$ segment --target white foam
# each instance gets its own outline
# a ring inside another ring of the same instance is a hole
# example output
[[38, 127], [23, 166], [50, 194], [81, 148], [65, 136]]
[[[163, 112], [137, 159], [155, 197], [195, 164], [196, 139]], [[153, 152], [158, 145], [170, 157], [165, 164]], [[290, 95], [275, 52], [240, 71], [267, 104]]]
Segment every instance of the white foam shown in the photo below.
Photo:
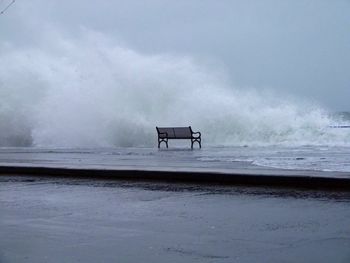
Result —
[[0, 145], [24, 145], [64, 147], [137, 146], [154, 146], [156, 125], [192, 125], [194, 129], [202, 131], [204, 143], [215, 145], [350, 145], [350, 129], [328, 129], [332, 121], [322, 109], [312, 106], [299, 105], [275, 96], [267, 96], [251, 91], [247, 92], [230, 85], [223, 74], [198, 65], [191, 58], [166, 55], [145, 55], [128, 48], [120, 46], [116, 41], [100, 34], [86, 31], [80, 38], [72, 39], [51, 33], [48, 38], [42, 37], [44, 42], [40, 49], [12, 47], [10, 43], [1, 43], [0, 62]]

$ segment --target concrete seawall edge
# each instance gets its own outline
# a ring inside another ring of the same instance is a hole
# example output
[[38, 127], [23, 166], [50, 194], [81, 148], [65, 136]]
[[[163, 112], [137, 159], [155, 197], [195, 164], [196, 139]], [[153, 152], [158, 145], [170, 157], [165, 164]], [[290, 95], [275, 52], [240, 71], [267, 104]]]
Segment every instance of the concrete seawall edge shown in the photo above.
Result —
[[0, 166], [0, 175], [26, 175], [45, 176], [66, 177], [79, 178], [102, 179], [127, 180], [151, 180], [171, 182], [205, 183], [214, 184], [237, 185], [264, 186], [285, 187], [315, 189], [319, 188], [328, 189], [339, 189], [350, 190], [350, 178], [328, 177], [289, 175], [275, 175], [277, 174], [269, 175], [263, 174], [227, 173], [208, 171], [181, 171], [126, 169], [95, 169], [40, 167], [6, 166]]

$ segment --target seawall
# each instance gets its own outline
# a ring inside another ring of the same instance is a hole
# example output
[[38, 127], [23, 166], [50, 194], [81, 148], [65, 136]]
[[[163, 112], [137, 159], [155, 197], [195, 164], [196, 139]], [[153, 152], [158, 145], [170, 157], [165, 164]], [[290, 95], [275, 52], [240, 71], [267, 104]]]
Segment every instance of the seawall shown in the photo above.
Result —
[[320, 174], [315, 173], [302, 175], [302, 171], [295, 171], [295, 175], [292, 171], [274, 170], [270, 173], [257, 171], [251, 172], [208, 171], [202, 170], [180, 170], [182, 171], [170, 170], [132, 169], [101, 169], [79, 168], [46, 167], [20, 166], [0, 166], [0, 175], [25, 175], [81, 178], [100, 179], [129, 180], [152, 180], [168, 182], [204, 183], [209, 184], [241, 185], [254, 186], [262, 186], [285, 187], [298, 188], [315, 189], [319, 188], [332, 190], [339, 189], [350, 190], [350, 177], [330, 177], [324, 176], [321, 171]]

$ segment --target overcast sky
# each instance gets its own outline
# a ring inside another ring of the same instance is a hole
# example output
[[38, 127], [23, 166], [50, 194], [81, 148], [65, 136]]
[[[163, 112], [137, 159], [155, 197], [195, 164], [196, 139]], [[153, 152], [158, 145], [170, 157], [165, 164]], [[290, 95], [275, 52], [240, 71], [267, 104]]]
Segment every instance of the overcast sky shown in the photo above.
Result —
[[[83, 28], [103, 33], [116, 39], [128, 47], [145, 54], [171, 54], [188, 55], [206, 63], [211, 63], [225, 69], [234, 84], [243, 89], [262, 89], [273, 90], [279, 93], [291, 94], [302, 98], [316, 101], [332, 110], [350, 110], [350, 0], [274, 0], [240, 0], [139, 0], [117, 1], [77, 0], [73, 1], [63, 0], [17, 0], [0, 18], [1, 43], [8, 42], [19, 47], [39, 45], [40, 33], [53, 26], [71, 37], [76, 37]], [[0, 4], [3, 8], [10, 0], [0, 0]]]

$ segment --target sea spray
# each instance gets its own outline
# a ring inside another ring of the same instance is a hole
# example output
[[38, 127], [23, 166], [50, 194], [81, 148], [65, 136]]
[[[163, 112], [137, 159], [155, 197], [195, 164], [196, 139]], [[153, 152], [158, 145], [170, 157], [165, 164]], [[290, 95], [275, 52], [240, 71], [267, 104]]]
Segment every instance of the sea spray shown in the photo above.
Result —
[[190, 58], [170, 55], [145, 55], [120, 45], [112, 39], [97, 33], [85, 32], [82, 36], [72, 39], [55, 34], [51, 35], [48, 42], [44, 39], [40, 49], [13, 47], [9, 44], [1, 43], [0, 64], [0, 146], [77, 147], [146, 146], [154, 146], [156, 125], [184, 126], [191, 125], [202, 132], [204, 143], [214, 145], [269, 145], [273, 144], [294, 145], [350, 145], [350, 134], [348, 130], [331, 129], [332, 119], [321, 108], [291, 102], [285, 99], [252, 91], [245, 91], [233, 86], [222, 73], [200, 65]]

